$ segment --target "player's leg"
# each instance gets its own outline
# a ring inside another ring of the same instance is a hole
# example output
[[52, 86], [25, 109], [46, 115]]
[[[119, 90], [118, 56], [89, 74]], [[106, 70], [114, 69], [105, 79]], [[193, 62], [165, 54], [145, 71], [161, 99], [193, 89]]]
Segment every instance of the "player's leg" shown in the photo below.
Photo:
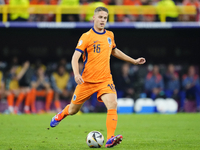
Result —
[[81, 108], [83, 104], [75, 104], [71, 103], [67, 105], [63, 110], [53, 117], [50, 123], [51, 128], [52, 127], [56, 127], [60, 122], [61, 121], [66, 117], [69, 115], [73, 115], [77, 113]]
[[37, 90], [34, 88], [33, 87], [30, 91], [30, 105], [32, 113], [36, 113], [36, 109], [35, 105], [36, 97]]
[[106, 147], [111, 147], [116, 146], [116, 145], [121, 143], [123, 137], [120, 135], [114, 136], [115, 130], [117, 126], [118, 117], [117, 114], [117, 98], [116, 94], [112, 93], [106, 93], [101, 96], [101, 98], [107, 108], [107, 117], [106, 121], [107, 133], [107, 138]]
[[100, 86], [99, 84], [100, 90], [98, 91], [97, 98], [98, 96], [98, 101], [103, 101], [105, 105], [107, 108], [107, 117], [106, 121], [107, 133], [107, 138], [106, 147], [112, 147], [120, 143], [121, 143], [123, 137], [120, 135], [114, 136], [115, 130], [117, 126], [118, 117], [117, 114], [117, 96], [114, 84], [113, 85], [113, 81], [108, 81], [104, 83], [103, 82]]
[[9, 114], [10, 113], [14, 113], [14, 106], [13, 108], [14, 104], [14, 97], [15, 97], [13, 93], [11, 91], [7, 91], [6, 93], [7, 97], [8, 109]]
[[26, 95], [25, 102], [24, 111], [26, 114], [30, 114], [30, 110], [31, 98], [31, 92], [29, 87], [24, 87], [25, 93], [26, 91]]
[[115, 130], [117, 126], [118, 115], [117, 114], [117, 98], [116, 94], [110, 93], [106, 93], [101, 96], [101, 98], [105, 105], [107, 109], [107, 117], [106, 121], [107, 133], [107, 140], [111, 138], [113, 135], [114, 137]]
[[50, 126], [53, 127], [57, 126], [61, 120], [63, 120], [66, 116], [70, 115], [74, 115], [75, 114], [79, 111], [83, 104], [94, 92], [89, 88], [87, 87], [91, 85], [88, 83], [83, 83], [85, 84], [78, 85], [75, 90], [70, 104], [66, 106], [63, 110], [53, 117], [51, 121]]
[[19, 107], [23, 100], [24, 100], [25, 96], [25, 92], [23, 88], [21, 88], [20, 87], [19, 92], [15, 105], [14, 109], [14, 113], [17, 114], [18, 112]]
[[60, 114], [58, 114], [58, 119], [57, 120], [59, 121], [65, 118], [66, 116], [71, 115], [75, 115], [81, 108], [83, 104], [75, 104], [71, 103], [69, 104], [62, 110]]

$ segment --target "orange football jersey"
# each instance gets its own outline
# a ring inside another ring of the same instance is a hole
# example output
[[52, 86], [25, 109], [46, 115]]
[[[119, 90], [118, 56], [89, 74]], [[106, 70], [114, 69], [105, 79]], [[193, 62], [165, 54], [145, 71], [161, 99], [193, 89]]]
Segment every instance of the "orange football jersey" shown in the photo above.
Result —
[[79, 52], [83, 53], [83, 56], [84, 66], [81, 74], [84, 81], [87, 82], [96, 83], [106, 81], [111, 79], [112, 81], [112, 77], [110, 69], [110, 57], [112, 50], [116, 48], [116, 45], [114, 40], [114, 36], [113, 32], [106, 30], [105, 29], [103, 33], [96, 32], [94, 28], [92, 28], [87, 32], [83, 34], [79, 40], [79, 41], [75, 50], [79, 51]]

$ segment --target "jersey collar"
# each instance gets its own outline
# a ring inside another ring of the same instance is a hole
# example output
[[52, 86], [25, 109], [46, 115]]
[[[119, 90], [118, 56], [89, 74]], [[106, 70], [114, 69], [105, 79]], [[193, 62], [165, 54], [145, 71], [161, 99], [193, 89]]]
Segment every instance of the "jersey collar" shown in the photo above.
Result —
[[92, 29], [96, 34], [100, 34], [101, 35], [106, 33], [106, 30], [104, 28], [104, 32], [101, 33], [96, 31], [93, 26]]

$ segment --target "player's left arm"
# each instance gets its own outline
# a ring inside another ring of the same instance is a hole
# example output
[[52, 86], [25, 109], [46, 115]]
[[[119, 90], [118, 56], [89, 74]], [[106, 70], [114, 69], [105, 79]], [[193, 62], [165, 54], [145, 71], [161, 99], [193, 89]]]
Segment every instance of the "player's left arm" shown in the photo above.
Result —
[[117, 48], [116, 48], [112, 50], [112, 55], [117, 58], [127, 62], [131, 63], [135, 65], [139, 65], [138, 64], [140, 65], [145, 63], [146, 62], [145, 58], [142, 57], [137, 59], [134, 59], [127, 55]]

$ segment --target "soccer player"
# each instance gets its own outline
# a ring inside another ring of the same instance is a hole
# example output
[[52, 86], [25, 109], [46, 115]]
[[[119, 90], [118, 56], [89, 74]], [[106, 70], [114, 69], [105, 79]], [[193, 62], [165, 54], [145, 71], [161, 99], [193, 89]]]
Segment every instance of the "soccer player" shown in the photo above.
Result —
[[[107, 141], [105, 147], [112, 147], [117, 145], [121, 143], [123, 137], [120, 135], [114, 136], [115, 128], [116, 130], [118, 116], [117, 115], [117, 97], [115, 89], [110, 71], [110, 54], [120, 59], [136, 65], [145, 63], [145, 59], [143, 58], [134, 59], [128, 56], [121, 51], [117, 48], [114, 39], [114, 34], [110, 31], [104, 29], [108, 18], [108, 10], [104, 7], [97, 7], [93, 16], [94, 24], [93, 28], [88, 31], [81, 36], [78, 43], [72, 58], [72, 66], [75, 80], [78, 84], [75, 90], [70, 104], [65, 107], [62, 111], [53, 117], [49, 126], [53, 127], [57, 126], [66, 116], [76, 114], [80, 109], [83, 104], [93, 93], [97, 92], [97, 97], [98, 101], [103, 102], [107, 108], [107, 117], [106, 121], [107, 133]], [[84, 67], [80, 75], [79, 70], [78, 61], [83, 53]]]

